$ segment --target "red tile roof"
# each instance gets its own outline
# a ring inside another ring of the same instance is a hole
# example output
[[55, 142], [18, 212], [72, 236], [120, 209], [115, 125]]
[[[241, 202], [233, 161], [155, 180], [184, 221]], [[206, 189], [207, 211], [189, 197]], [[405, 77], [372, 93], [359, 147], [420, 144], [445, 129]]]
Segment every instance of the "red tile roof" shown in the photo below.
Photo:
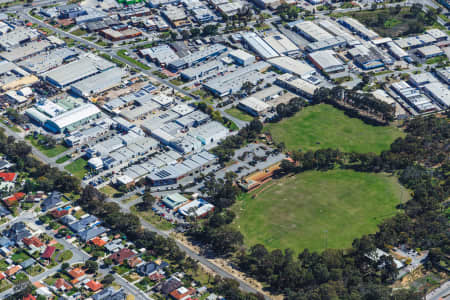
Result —
[[17, 176], [17, 174], [15, 173], [7, 172], [9, 173], [1, 172], [0, 173], [0, 178], [1, 178], [5, 181], [11, 182], [15, 181], [15, 180]]
[[101, 289], [102, 287], [103, 289], [103, 285], [100, 283], [93, 280], [90, 281], [86, 284], [89, 288], [90, 289], [95, 292]]
[[128, 259], [136, 255], [136, 253], [131, 250], [127, 248], [124, 248], [109, 256], [109, 258], [113, 260], [114, 262], [118, 264], [122, 264], [124, 260]]
[[159, 281], [165, 278], [165, 276], [164, 275], [157, 272], [155, 273], [154, 273], [150, 275], [149, 274], [149, 279], [153, 281]]
[[36, 297], [32, 296], [34, 295], [28, 294], [27, 296], [23, 297], [23, 300], [36, 300]]
[[58, 278], [60, 279], [57, 279], [55, 283], [55, 287], [58, 289], [60, 289], [64, 288], [64, 290], [68, 290], [72, 289], [72, 286], [62, 278]]
[[5, 205], [10, 206], [14, 205], [16, 203], [20, 200], [24, 198], [25, 194], [21, 192], [18, 192], [13, 195], [7, 198], [4, 198], [3, 200], [5, 204]]
[[38, 248], [39, 248], [45, 245], [38, 237], [34, 236], [30, 238], [25, 238], [21, 241], [23, 241], [25, 245], [29, 246], [32, 245]]
[[48, 259], [50, 259], [54, 253], [56, 249], [56, 247], [52, 246], [48, 246], [45, 250], [41, 256], [41, 258]]
[[0, 272], [0, 280], [4, 280], [2, 279], [6, 278], [5, 274], [2, 272]]
[[69, 210], [64, 209], [60, 210], [56, 209], [50, 212], [53, 217], [56, 218], [60, 218], [68, 214], [69, 214]]

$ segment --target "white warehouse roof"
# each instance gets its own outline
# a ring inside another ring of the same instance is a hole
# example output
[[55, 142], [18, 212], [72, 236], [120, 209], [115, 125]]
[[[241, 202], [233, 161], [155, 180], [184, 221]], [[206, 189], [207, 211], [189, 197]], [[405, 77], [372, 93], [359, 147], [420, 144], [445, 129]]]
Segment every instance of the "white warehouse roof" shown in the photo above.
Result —
[[52, 119], [52, 122], [60, 128], [64, 128], [91, 116], [100, 113], [99, 108], [93, 104], [87, 103], [89, 104], [84, 104], [78, 107], [64, 113]]
[[72, 90], [81, 96], [85, 96], [86, 97], [92, 94], [96, 94], [102, 92], [111, 88], [121, 83], [121, 80], [125, 73], [123, 69], [115, 67], [106, 71], [93, 76], [87, 78], [76, 83], [72, 85]]
[[252, 32], [244, 32], [243, 34], [242, 32], [242, 37], [252, 50], [258, 53], [262, 58], [266, 59], [274, 57], [279, 56], [277, 52], [259, 36], [256, 33]]
[[301, 77], [315, 73], [315, 69], [306, 63], [286, 56], [281, 56], [283, 57], [278, 57], [268, 60], [269, 63], [274, 66], [286, 72], [290, 73], [295, 74]]

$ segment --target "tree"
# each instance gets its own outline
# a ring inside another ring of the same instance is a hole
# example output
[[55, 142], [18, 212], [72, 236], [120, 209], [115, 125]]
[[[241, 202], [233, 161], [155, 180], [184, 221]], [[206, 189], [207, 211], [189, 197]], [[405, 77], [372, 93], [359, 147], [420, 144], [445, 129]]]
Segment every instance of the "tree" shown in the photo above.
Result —
[[106, 266], [111, 266], [113, 263], [112, 259], [110, 258], [105, 258], [103, 261]]
[[70, 267], [70, 264], [68, 263], [65, 263], [61, 264], [61, 270], [65, 271], [66, 270]]
[[193, 27], [195, 28], [191, 28], [190, 30], [190, 34], [191, 32], [192, 37], [196, 37], [196, 36], [200, 35], [201, 31], [199, 28]]
[[85, 265], [87, 272], [92, 274], [93, 273], [97, 272], [98, 268], [98, 263], [94, 261], [90, 260], [89, 260], [87, 261], [86, 261]]
[[115, 279], [113, 275], [111, 274], [107, 274], [102, 280], [101, 282], [106, 285], [111, 285], [114, 281]]
[[218, 26], [217, 25], [213, 25], [209, 24], [211, 25], [207, 25], [203, 28], [202, 35], [206, 36], [211, 35], [216, 35], [218, 30]]
[[153, 205], [156, 201], [156, 199], [152, 196], [150, 192], [146, 191], [143, 196], [142, 201], [139, 205], [139, 209], [145, 211], [150, 210]]
[[181, 33], [183, 40], [187, 40], [191, 35], [189, 31], [185, 30], [183, 30], [179, 33]]

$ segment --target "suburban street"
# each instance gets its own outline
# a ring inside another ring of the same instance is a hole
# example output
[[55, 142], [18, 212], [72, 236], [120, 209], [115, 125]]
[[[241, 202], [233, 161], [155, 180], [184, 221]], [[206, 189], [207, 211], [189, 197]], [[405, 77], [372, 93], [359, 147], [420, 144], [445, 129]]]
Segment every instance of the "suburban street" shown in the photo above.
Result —
[[448, 281], [438, 288], [434, 290], [430, 293], [426, 295], [426, 300], [446, 300], [450, 299], [450, 281]]

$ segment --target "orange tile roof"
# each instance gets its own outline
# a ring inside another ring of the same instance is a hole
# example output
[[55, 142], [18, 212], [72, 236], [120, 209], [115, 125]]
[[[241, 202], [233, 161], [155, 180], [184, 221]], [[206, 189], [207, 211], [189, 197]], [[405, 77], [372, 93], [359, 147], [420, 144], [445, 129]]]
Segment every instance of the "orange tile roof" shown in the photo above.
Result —
[[81, 268], [75, 268], [71, 270], [68, 273], [71, 277], [75, 279], [80, 277], [86, 274], [85, 273]]
[[101, 247], [108, 243], [104, 240], [98, 237], [96, 237], [92, 239], [91, 238], [90, 242], [95, 245]]
[[170, 295], [173, 298], [177, 300], [179, 300], [188, 296], [194, 294], [195, 290], [196, 289], [191, 288], [187, 289], [183, 287], [181, 287], [171, 292]]
[[100, 283], [93, 280], [90, 281], [86, 284], [91, 290], [95, 292], [101, 289], [102, 287], [103, 289], [103, 285]]
[[42, 282], [37, 281], [33, 283], [33, 284], [37, 289], [43, 287], [44, 287], [46, 286], [41, 283]]
[[18, 272], [20, 269], [21, 271], [21, 266], [17, 265], [15, 266], [14, 266], [10, 268], [6, 271], [5, 270], [5, 274], [8, 276], [11, 276]]

